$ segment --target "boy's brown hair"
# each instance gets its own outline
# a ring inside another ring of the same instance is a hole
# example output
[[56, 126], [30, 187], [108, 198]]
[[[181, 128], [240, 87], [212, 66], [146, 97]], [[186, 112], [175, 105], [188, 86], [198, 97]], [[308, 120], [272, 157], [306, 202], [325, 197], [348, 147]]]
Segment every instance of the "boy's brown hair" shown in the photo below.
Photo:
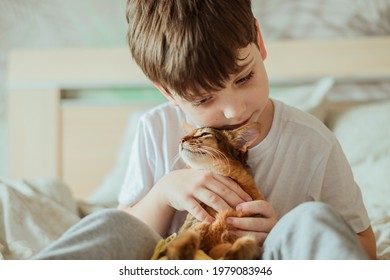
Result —
[[136, 62], [151, 81], [161, 86], [170, 94], [174, 93], [189, 101], [199, 98], [203, 92], [216, 91], [222, 89], [229, 75], [237, 73], [240, 69], [236, 62], [242, 58], [237, 57], [237, 50], [244, 47], [253, 42], [259, 47], [257, 43], [257, 36], [256, 21], [252, 13], [250, 0], [127, 0], [126, 17], [129, 25], [128, 32], [128, 42], [132, 55]]

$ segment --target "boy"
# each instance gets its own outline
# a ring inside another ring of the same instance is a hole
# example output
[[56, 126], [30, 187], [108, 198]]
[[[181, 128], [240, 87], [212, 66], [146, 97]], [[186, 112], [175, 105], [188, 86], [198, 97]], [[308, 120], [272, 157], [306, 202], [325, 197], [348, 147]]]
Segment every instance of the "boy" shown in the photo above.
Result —
[[[145, 114], [140, 121], [130, 157], [128, 172], [119, 197], [120, 209], [131, 215], [125, 215], [117, 210], [100, 214], [98, 229], [107, 233], [115, 226], [116, 231], [114, 239], [122, 245], [115, 246], [120, 252], [115, 255], [91, 253], [91, 248], [86, 248], [82, 254], [73, 254], [73, 258], [148, 258], [160, 236], [166, 236], [180, 226], [187, 211], [204, 222], [213, 220], [201, 206], [202, 202], [217, 210], [234, 208], [262, 216], [254, 218], [230, 218], [226, 221], [234, 227], [230, 234], [237, 235], [252, 234], [264, 248], [263, 258], [268, 259], [360, 259], [376, 257], [375, 240], [359, 189], [354, 182], [351, 170], [335, 137], [315, 118], [269, 98], [268, 80], [263, 61], [267, 56], [258, 25], [251, 11], [251, 1], [199, 0], [128, 0], [127, 11], [129, 47], [134, 58], [147, 76], [171, 102], [160, 106]], [[175, 163], [179, 141], [183, 134], [181, 127], [183, 120], [195, 126], [208, 126], [218, 128], [237, 128], [249, 122], [261, 122], [262, 135], [249, 151], [249, 162], [256, 181], [268, 201], [253, 201], [231, 179], [200, 170], [186, 169], [183, 163]], [[58, 251], [92, 233], [80, 225], [62, 237], [66, 242], [51, 246], [51, 251]], [[93, 216], [80, 224], [96, 224], [97, 217]], [[39, 257], [50, 258], [54, 255], [49, 249]], [[99, 245], [109, 248], [109, 243], [105, 241]], [[62, 254], [61, 258], [72, 258], [70, 254]]]
[[[261, 215], [266, 218], [233, 218], [229, 220], [236, 229], [233, 234], [241, 235], [250, 232], [262, 244], [278, 219], [296, 206], [306, 201], [323, 201], [337, 209], [355, 230], [367, 252], [374, 258], [375, 245], [373, 236], [361, 198], [359, 190], [353, 180], [350, 169], [336, 140], [318, 121], [268, 98], [268, 81], [263, 61], [266, 57], [266, 52], [260, 32], [251, 11], [250, 1], [129, 1], [127, 11], [129, 26], [129, 45], [134, 58], [146, 74], [176, 106], [164, 105], [147, 114], [141, 121], [138, 137], [132, 151], [129, 170], [120, 197], [121, 207], [146, 223], [162, 235], [166, 234], [177, 210], [187, 210], [200, 220], [213, 220], [200, 205], [200, 201], [218, 210], [233, 207]], [[248, 196], [240, 191], [233, 181], [204, 171], [188, 170], [181, 166], [171, 169], [181, 135], [180, 124], [183, 120], [198, 126], [209, 126], [219, 128], [235, 128], [249, 122], [258, 121], [263, 127], [262, 135], [249, 153], [249, 162], [258, 184], [267, 198], [267, 202], [249, 201]]]

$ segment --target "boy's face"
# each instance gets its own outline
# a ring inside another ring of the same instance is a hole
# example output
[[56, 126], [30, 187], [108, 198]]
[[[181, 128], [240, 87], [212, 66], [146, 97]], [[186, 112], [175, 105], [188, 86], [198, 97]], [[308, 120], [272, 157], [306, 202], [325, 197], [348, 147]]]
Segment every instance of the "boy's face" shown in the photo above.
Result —
[[174, 99], [180, 107], [191, 119], [196, 125], [217, 128], [231, 129], [239, 127], [249, 122], [261, 121], [261, 115], [269, 101], [269, 88], [268, 79], [260, 52], [255, 44], [251, 44], [239, 51], [239, 57], [244, 59], [239, 61], [239, 65], [246, 65], [241, 72], [231, 76], [224, 89], [216, 92], [211, 92], [192, 102], [187, 101], [176, 95], [172, 95]]

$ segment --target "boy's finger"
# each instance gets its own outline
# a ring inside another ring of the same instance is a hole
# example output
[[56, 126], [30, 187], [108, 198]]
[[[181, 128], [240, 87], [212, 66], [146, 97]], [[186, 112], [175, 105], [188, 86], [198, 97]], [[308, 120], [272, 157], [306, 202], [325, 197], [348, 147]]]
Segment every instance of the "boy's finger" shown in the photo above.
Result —
[[206, 188], [203, 188], [193, 195], [199, 201], [207, 205], [212, 208], [218, 212], [224, 210], [232, 209], [229, 204], [216, 193]]
[[227, 219], [227, 223], [235, 228], [235, 229], [244, 231], [259, 232], [263, 232], [267, 233], [270, 232], [275, 223], [270, 219], [265, 218], [253, 217], [230, 217]]
[[238, 205], [237, 204], [236, 210], [239, 211], [245, 212], [251, 214], [259, 214], [264, 217], [269, 218], [271, 218], [275, 216], [275, 212], [270, 203], [264, 200], [254, 200], [256, 201], [245, 202]]
[[189, 207], [187, 209], [188, 212], [194, 216], [197, 220], [211, 223], [215, 220], [212, 216], [208, 214], [206, 210], [198, 203], [196, 201], [192, 200], [190, 203]]
[[229, 206], [234, 208], [237, 205], [245, 201], [228, 187], [224, 184], [217, 180], [212, 180], [214, 181], [209, 182], [206, 184], [206, 188], [210, 191], [214, 193], [226, 202]]
[[235, 181], [228, 177], [217, 174], [214, 174], [214, 178], [223, 184], [227, 187], [237, 195], [244, 201], [252, 201], [252, 199], [249, 194], [244, 191]]

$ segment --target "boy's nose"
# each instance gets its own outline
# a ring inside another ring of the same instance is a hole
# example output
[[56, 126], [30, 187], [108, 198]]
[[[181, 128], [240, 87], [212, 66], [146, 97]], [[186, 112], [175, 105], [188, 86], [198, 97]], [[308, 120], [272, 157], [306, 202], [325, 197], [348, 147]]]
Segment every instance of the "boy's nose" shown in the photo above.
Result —
[[224, 108], [223, 110], [224, 116], [228, 119], [240, 118], [245, 110], [246, 110], [244, 103], [237, 100], [231, 100]]

